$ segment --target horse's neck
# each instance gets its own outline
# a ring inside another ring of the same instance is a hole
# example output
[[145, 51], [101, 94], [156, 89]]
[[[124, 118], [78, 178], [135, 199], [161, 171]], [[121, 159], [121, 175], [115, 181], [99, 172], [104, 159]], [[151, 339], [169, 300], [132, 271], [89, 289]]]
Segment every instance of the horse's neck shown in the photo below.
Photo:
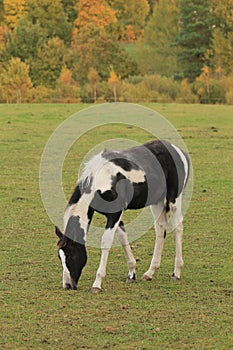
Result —
[[85, 193], [79, 198], [78, 202], [70, 205], [68, 204], [65, 211], [64, 216], [64, 233], [69, 219], [73, 216], [79, 217], [83, 227], [85, 227], [85, 233], [87, 233], [88, 223], [89, 219], [88, 218], [88, 214], [89, 206], [93, 198], [94, 194], [90, 193]]

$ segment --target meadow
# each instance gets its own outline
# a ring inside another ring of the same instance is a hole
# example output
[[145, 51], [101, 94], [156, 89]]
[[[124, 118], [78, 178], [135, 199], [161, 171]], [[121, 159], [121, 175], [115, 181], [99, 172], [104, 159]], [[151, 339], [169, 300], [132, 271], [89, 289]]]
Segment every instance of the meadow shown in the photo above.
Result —
[[[164, 104], [151, 104], [146, 106], [159, 112], [176, 127], [189, 149], [194, 171], [194, 180], [193, 196], [184, 221], [184, 265], [180, 282], [172, 283], [170, 277], [173, 270], [174, 252], [174, 240], [171, 232], [166, 238], [161, 268], [151, 282], [142, 282], [141, 275], [147, 270], [152, 256], [155, 236], [153, 228], [132, 244], [134, 254], [137, 259], [137, 284], [125, 284], [127, 269], [123, 252], [120, 247], [113, 248], [110, 254], [106, 278], [103, 282], [103, 293], [92, 295], [90, 291], [99, 262], [100, 250], [88, 246], [88, 262], [79, 283], [79, 291], [63, 291], [61, 268], [58, 258], [54, 228], [45, 211], [41, 200], [39, 188], [39, 170], [41, 155], [48, 139], [56, 127], [72, 114], [88, 105], [0, 105], [0, 218], [1, 241], [0, 248], [0, 329], [0, 349], [123, 349], [127, 350], [178, 349], [231, 349], [233, 343], [232, 274], [233, 252], [232, 242], [233, 206], [233, 106]], [[148, 136], [139, 129], [118, 124], [99, 128], [84, 135], [69, 153], [64, 164], [64, 191], [70, 195], [76, 181], [78, 166], [88, 150], [107, 138], [129, 137], [139, 142], [148, 141]]]

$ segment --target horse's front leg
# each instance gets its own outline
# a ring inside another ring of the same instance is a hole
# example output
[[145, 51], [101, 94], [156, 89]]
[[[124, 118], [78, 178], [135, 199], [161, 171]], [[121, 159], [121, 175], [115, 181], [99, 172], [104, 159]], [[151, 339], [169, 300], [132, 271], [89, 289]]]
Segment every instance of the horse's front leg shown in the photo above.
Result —
[[101, 287], [102, 280], [106, 275], [106, 269], [109, 252], [112, 245], [115, 233], [120, 221], [121, 216], [121, 212], [116, 214], [111, 214], [107, 215], [107, 223], [103, 236], [102, 235], [101, 248], [102, 252], [101, 253], [101, 257], [100, 264], [97, 271], [95, 280], [92, 287], [92, 291], [93, 293], [97, 293], [101, 292], [102, 288]]
[[127, 263], [129, 269], [128, 276], [126, 282], [131, 283], [136, 281], [136, 276], [135, 272], [136, 268], [136, 261], [134, 257], [129, 243], [128, 240], [127, 234], [125, 230], [123, 222], [121, 221], [118, 228], [117, 229], [116, 233], [121, 244], [123, 248]]

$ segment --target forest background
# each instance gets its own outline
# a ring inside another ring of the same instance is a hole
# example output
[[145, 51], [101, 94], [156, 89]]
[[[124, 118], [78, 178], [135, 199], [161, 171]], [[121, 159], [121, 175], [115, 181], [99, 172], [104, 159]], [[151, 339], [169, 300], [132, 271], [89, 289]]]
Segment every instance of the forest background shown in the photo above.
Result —
[[233, 104], [233, 0], [78, 0], [0, 0], [0, 103], [40, 103], [44, 102], [63, 103], [118, 101], [125, 102], [169, 102], [192, 103], [220, 103]]

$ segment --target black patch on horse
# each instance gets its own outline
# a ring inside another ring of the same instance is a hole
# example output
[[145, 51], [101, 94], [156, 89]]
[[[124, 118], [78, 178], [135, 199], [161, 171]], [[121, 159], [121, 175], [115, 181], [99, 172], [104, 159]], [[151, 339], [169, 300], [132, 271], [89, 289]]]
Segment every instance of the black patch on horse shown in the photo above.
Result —
[[68, 221], [65, 232], [65, 236], [76, 242], [80, 244], [85, 245], [85, 241], [84, 239], [85, 233], [83, 229], [80, 225], [80, 220], [79, 216], [71, 216]]
[[75, 188], [69, 200], [68, 204], [71, 206], [73, 204], [77, 203], [81, 196], [81, 194], [80, 185], [78, 184]]
[[121, 152], [107, 151], [107, 150], [102, 153], [102, 156], [110, 162], [111, 162], [120, 167], [124, 170], [130, 172], [128, 171], [135, 170], [140, 170], [140, 167], [134, 162], [127, 158], [129, 157], [122, 152]]
[[79, 200], [83, 193], [91, 193], [93, 180], [93, 177], [91, 176], [92, 177], [88, 177], [84, 180], [79, 182], [75, 188], [70, 199], [69, 200], [68, 204], [71, 206], [72, 204], [76, 204]]

